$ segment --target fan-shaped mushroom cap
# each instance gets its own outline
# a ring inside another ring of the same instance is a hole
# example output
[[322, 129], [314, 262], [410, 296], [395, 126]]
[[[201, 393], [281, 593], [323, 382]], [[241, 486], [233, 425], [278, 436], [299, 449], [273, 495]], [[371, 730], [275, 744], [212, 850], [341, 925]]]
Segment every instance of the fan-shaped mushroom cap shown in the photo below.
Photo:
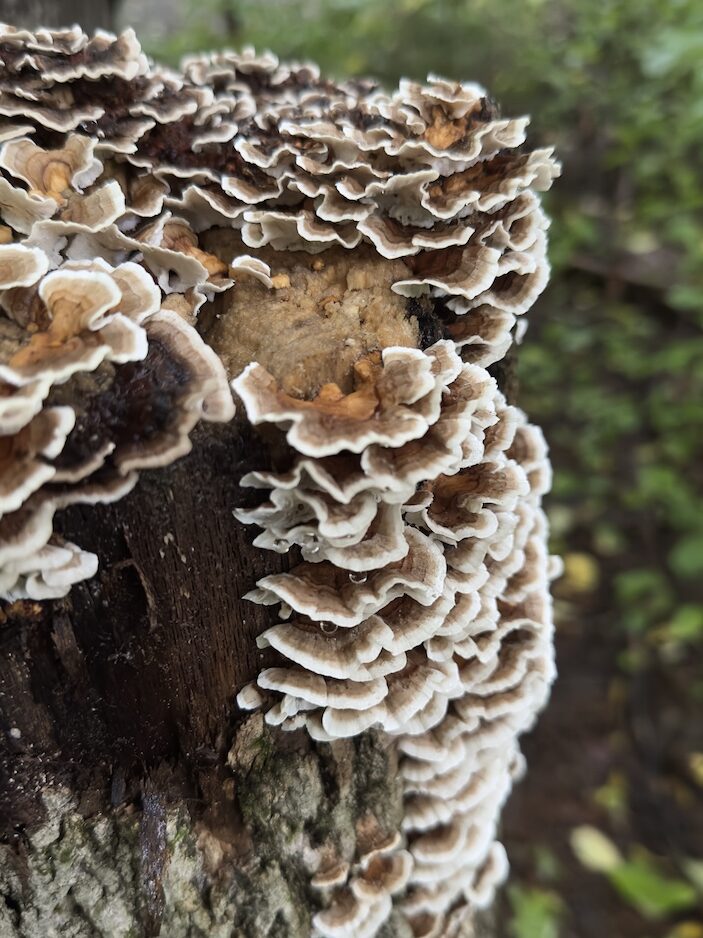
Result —
[[411, 855], [407, 851], [399, 850], [386, 855], [374, 856], [362, 865], [362, 870], [350, 883], [351, 891], [358, 900], [371, 903], [378, 901], [385, 895], [393, 895], [403, 890], [407, 883], [412, 867], [413, 861]]
[[357, 900], [350, 891], [346, 890], [335, 895], [329, 908], [317, 913], [313, 918], [313, 925], [316, 933], [324, 938], [373, 938], [390, 914], [392, 907], [392, 898], [385, 894], [379, 901], [372, 904]]
[[[123, 342], [128, 342], [128, 350], [118, 352], [131, 358], [142, 357], [147, 348], [139, 333], [128, 330], [123, 333], [112, 327], [107, 315], [120, 301], [120, 291], [109, 276], [96, 271], [91, 273], [75, 270], [63, 269], [48, 273], [39, 286], [38, 297], [46, 308], [46, 325], [29, 334], [28, 339], [8, 360], [2, 375], [32, 378], [47, 374], [57, 383], [61, 383], [77, 370], [93, 370], [111, 351], [110, 338], [121, 347]], [[96, 342], [96, 333], [102, 333]]]
[[311, 884], [314, 888], [324, 890], [345, 884], [349, 875], [350, 865], [346, 861], [341, 861], [331, 866], [326, 868], [316, 873], [311, 880]]
[[59, 455], [75, 422], [75, 414], [70, 407], [47, 407], [16, 434], [0, 437], [0, 515], [17, 510], [29, 496], [55, 475], [55, 470], [49, 461]]
[[57, 204], [53, 199], [29, 193], [25, 189], [11, 183], [5, 177], [0, 177], [0, 216], [5, 223], [19, 232], [26, 233], [30, 232], [35, 222], [49, 218], [57, 211]]
[[264, 697], [258, 689], [255, 684], [249, 683], [237, 694], [236, 700], [239, 707], [244, 710], [251, 710], [259, 708], [264, 702]]
[[20, 599], [41, 600], [60, 598], [66, 595], [73, 584], [94, 576], [98, 566], [98, 559], [95, 554], [83, 551], [72, 542], [50, 543], [33, 553], [20, 559], [15, 563], [4, 566], [0, 573], [0, 591], [10, 602]]
[[[140, 70], [146, 70], [146, 58], [142, 55], [133, 30], [128, 29], [118, 38], [99, 30], [91, 39], [77, 26], [67, 30], [52, 31], [42, 28], [33, 33], [2, 24], [0, 34], [8, 50], [4, 64], [10, 73], [19, 72], [28, 68], [42, 74], [47, 82], [63, 82], [78, 78], [98, 79], [104, 75], [115, 75], [128, 80], [135, 77]], [[14, 46], [14, 54], [9, 54]]]
[[48, 260], [43, 252], [35, 248], [30, 248], [20, 244], [2, 244], [0, 248], [0, 291], [20, 287], [29, 287], [36, 283], [48, 270]]
[[371, 616], [352, 630], [339, 627], [331, 623], [294, 621], [279, 623], [261, 634], [257, 640], [259, 647], [271, 647], [290, 660], [313, 673], [342, 680], [372, 680], [401, 669], [405, 666], [405, 656], [384, 652], [384, 642], [392, 638], [392, 632], [379, 616]]
[[[425, 363], [417, 374], [426, 374], [429, 366], [432, 385], [426, 380], [426, 392], [404, 408], [414, 419], [425, 424], [425, 432], [419, 438], [407, 441], [399, 434], [393, 445], [378, 436], [384, 423], [383, 404], [367, 419], [374, 439], [367, 444], [359, 460], [350, 454], [349, 431], [335, 445], [344, 452], [318, 459], [300, 458], [291, 472], [278, 476], [253, 472], [242, 480], [245, 484], [273, 487], [270, 501], [257, 508], [237, 511], [237, 517], [246, 523], [257, 523], [266, 529], [255, 541], [256, 545], [284, 552], [292, 542], [301, 546], [304, 559], [314, 562], [328, 560], [343, 569], [366, 572], [402, 559], [409, 552], [402, 520], [402, 501], [411, 498], [417, 484], [443, 470], [453, 472], [481, 457], [486, 429], [495, 419], [495, 385], [481, 369], [462, 364], [447, 341], [432, 346], [425, 354]], [[322, 412], [320, 425], [328, 431], [329, 450], [346, 424], [346, 418]], [[388, 354], [388, 376], [392, 380], [391, 366], [400, 358]], [[277, 414], [267, 415], [278, 423]]]
[[267, 604], [282, 602], [315, 621], [328, 621], [344, 627], [357, 625], [398, 596], [409, 595], [423, 605], [430, 605], [441, 593], [446, 566], [441, 550], [438, 545], [415, 529], [408, 527], [406, 533], [409, 551], [403, 560], [370, 572], [364, 581], [354, 579], [328, 562], [301, 565], [290, 572], [268, 576], [258, 581], [258, 590], [246, 595], [249, 599]]
[[[60, 508], [77, 503], [91, 504], [117, 500], [129, 492], [136, 482], [136, 476], [130, 475], [123, 478], [109, 477], [83, 484], [72, 490], [51, 490], [48, 486], [30, 496], [18, 510], [9, 513], [0, 518], [0, 595], [6, 599], [26, 598], [47, 599], [66, 595], [73, 583], [95, 574], [95, 556], [81, 550], [75, 544], [51, 545], [54, 513]], [[63, 552], [57, 553], [53, 546], [62, 547]], [[29, 590], [38, 595], [29, 596]]]
[[51, 199], [58, 204], [65, 204], [71, 190], [79, 192], [96, 181], [103, 168], [102, 163], [94, 155], [95, 141], [90, 138], [76, 135], [68, 138], [65, 147], [54, 150], [46, 150], [40, 147], [30, 138], [11, 141], [5, 144], [0, 152], [0, 167], [14, 177], [27, 183], [30, 194]]
[[14, 434], [26, 426], [41, 409], [43, 401], [48, 394], [51, 384], [51, 380], [46, 378], [24, 381], [14, 377], [9, 381], [0, 379], [0, 433], [4, 435]]

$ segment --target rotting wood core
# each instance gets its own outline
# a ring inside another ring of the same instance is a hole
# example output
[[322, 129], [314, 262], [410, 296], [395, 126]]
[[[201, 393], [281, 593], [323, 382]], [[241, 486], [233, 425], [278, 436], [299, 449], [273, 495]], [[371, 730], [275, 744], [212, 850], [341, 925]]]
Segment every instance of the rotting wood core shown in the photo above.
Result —
[[[257, 257], [269, 264], [274, 285], [271, 289], [248, 274], [238, 279], [233, 288], [212, 304], [210, 324], [203, 335], [225, 364], [230, 377], [235, 377], [253, 360], [265, 367], [291, 396], [309, 397], [325, 384], [335, 382], [344, 392], [351, 390], [353, 363], [371, 352], [390, 346], [418, 347], [419, 336], [418, 320], [407, 315], [406, 298], [391, 291], [391, 284], [409, 274], [404, 261], [384, 259], [369, 246], [361, 246], [351, 251], [338, 247], [313, 255], [299, 251], [256, 250]], [[201, 239], [206, 248], [227, 260], [251, 250], [241, 243], [237, 232], [223, 229], [210, 231]], [[201, 318], [207, 322], [207, 310]]]

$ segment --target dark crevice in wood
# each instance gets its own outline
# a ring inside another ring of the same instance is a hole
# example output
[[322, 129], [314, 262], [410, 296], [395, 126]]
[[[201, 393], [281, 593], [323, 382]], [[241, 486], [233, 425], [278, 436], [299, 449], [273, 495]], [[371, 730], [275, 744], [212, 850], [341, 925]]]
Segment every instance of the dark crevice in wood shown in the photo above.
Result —
[[501, 360], [490, 366], [487, 369], [490, 375], [495, 378], [499, 388], [504, 395], [508, 404], [515, 404], [518, 402], [519, 390], [519, 381], [517, 363], [517, 353], [513, 344], [509, 349]]
[[82, 793], [82, 806], [87, 813], [140, 797], [145, 779], [157, 771], [162, 792], [206, 807], [211, 821], [226, 829], [238, 826], [230, 803], [216, 793], [222, 788], [223, 762], [236, 720], [234, 700], [237, 691], [259, 671], [262, 661], [254, 637], [276, 618], [273, 611], [240, 598], [261, 576], [287, 568], [290, 558], [251, 547], [255, 531], [236, 522], [232, 510], [261, 496], [239, 486], [243, 473], [273, 462], [265, 440], [241, 420], [227, 425], [203, 425], [193, 434], [194, 452], [167, 468], [144, 473], [133, 493], [113, 505], [76, 506], [57, 515], [56, 531], [99, 555], [100, 567], [96, 578], [73, 588], [68, 599], [47, 604], [23, 603], [6, 606], [0, 629], [4, 652], [0, 660], [0, 724], [6, 729], [0, 753], [0, 834], [9, 837], [42, 818], [39, 792], [50, 782], [61, 782]]
[[446, 338], [445, 324], [441, 317], [442, 307], [441, 302], [429, 296], [412, 297], [407, 300], [406, 307], [406, 314], [409, 318], [413, 317], [418, 321], [419, 347], [424, 350], [442, 339]]

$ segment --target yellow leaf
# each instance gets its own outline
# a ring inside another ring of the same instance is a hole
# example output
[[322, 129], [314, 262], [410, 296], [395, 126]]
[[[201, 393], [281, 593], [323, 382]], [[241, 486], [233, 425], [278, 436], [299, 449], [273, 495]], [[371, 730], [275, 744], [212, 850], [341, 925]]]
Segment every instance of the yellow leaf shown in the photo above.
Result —
[[693, 921], [686, 921], [678, 924], [672, 931], [668, 933], [667, 938], [703, 938], [703, 924]]
[[703, 787], [703, 752], [694, 752], [689, 754], [688, 759], [688, 763], [689, 771], [695, 783], [701, 787]]
[[573, 552], [565, 555], [564, 560], [564, 574], [560, 586], [562, 591], [570, 593], [585, 593], [593, 591], [599, 582], [599, 566], [597, 561], [592, 555], [582, 552]]
[[570, 838], [571, 847], [576, 857], [582, 865], [593, 872], [606, 873], [610, 872], [623, 863], [623, 858], [616, 846], [604, 833], [589, 825], [584, 825], [572, 830]]

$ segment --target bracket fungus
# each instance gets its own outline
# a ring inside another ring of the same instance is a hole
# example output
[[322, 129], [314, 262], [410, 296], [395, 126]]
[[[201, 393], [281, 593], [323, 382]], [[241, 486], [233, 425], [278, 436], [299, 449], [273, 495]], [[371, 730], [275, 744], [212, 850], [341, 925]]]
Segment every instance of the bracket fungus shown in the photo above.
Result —
[[238, 587], [252, 602], [271, 606], [271, 625], [258, 639], [274, 661], [237, 695], [241, 709], [262, 709], [267, 722], [326, 743], [376, 729], [397, 749], [405, 794], [403, 827], [387, 849], [338, 857], [314, 875], [321, 906], [313, 917], [314, 934], [328, 938], [375, 936], [395, 908], [416, 938], [457, 935], [475, 909], [487, 905], [506, 872], [505, 852], [496, 840], [500, 810], [521, 767], [518, 739], [544, 704], [554, 674], [550, 578], [554, 575], [541, 499], [550, 486], [547, 450], [540, 432], [509, 402], [488, 369], [507, 354], [521, 318], [546, 285], [546, 220], [538, 198], [559, 172], [550, 150], [525, 146], [526, 118], [504, 119], [481, 87], [429, 77], [427, 84], [405, 81], [390, 94], [372, 82], [323, 80], [313, 64], [286, 64], [249, 50], [191, 57], [178, 73], [149, 63], [132, 32], [87, 36], [79, 30], [29, 32], [0, 27], [0, 588], [6, 600], [58, 598], [95, 572], [99, 558], [54, 534], [53, 518], [64, 507], [119, 499], [135, 485], [140, 472], [165, 466], [188, 451], [198, 421], [229, 422], [235, 411], [266, 437], [278, 458], [247, 472], [240, 481], [252, 497], [235, 514], [242, 524], [258, 526], [254, 547], [290, 556], [288, 567]]

